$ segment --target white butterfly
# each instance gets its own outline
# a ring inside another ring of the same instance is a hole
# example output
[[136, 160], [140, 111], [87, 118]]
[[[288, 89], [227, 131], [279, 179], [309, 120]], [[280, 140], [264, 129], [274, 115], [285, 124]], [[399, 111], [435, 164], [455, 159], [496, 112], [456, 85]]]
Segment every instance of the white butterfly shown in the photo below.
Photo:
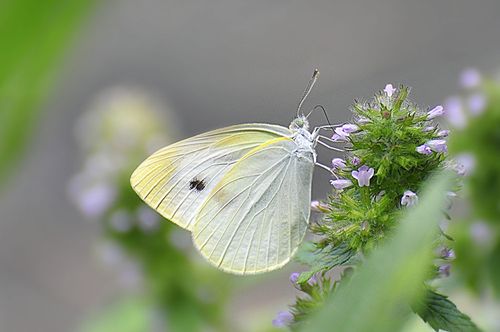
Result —
[[[319, 127], [310, 132], [307, 117], [302, 115], [293, 120], [289, 127], [267, 124], [245, 124], [232, 126], [204, 133], [181, 141], [159, 150], [144, 161], [131, 175], [131, 185], [143, 200], [167, 219], [192, 232], [193, 241], [196, 247], [207, 260], [222, 270], [237, 274], [253, 274], [274, 270], [286, 264], [294, 254], [305, 235], [310, 215], [311, 188], [313, 171], [316, 160], [315, 147], [321, 137]], [[318, 75], [316, 70], [299, 105], [298, 110], [314, 85]]]

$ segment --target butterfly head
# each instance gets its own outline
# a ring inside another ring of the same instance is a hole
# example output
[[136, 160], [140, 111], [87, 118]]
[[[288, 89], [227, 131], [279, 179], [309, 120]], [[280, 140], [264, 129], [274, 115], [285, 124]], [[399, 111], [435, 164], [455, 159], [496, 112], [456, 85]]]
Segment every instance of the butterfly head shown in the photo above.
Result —
[[305, 131], [309, 132], [309, 123], [307, 119], [304, 115], [300, 115], [291, 122], [289, 128], [293, 133], [301, 133]]

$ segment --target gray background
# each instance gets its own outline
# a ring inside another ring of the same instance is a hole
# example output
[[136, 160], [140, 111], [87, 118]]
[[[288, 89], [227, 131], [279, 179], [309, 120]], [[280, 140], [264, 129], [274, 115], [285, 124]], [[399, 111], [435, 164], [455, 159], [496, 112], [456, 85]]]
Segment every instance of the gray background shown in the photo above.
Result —
[[[324, 105], [335, 122], [349, 120], [348, 107], [354, 98], [370, 96], [389, 82], [408, 84], [414, 88], [413, 100], [424, 106], [437, 104], [456, 89], [456, 78], [462, 68], [473, 65], [486, 72], [496, 70], [500, 53], [500, 2], [496, 0], [472, 1], [461, 0], [381, 1], [360, 0], [348, 1], [195, 1], [126, 0], [103, 2], [82, 31], [63, 63], [54, 89], [44, 106], [44, 111], [25, 158], [2, 189], [0, 207], [0, 331], [66, 331], [74, 329], [87, 315], [97, 311], [120, 292], [110, 271], [97, 264], [93, 246], [100, 237], [98, 225], [85, 221], [66, 198], [66, 183], [79, 166], [78, 153], [73, 133], [74, 121], [102, 89], [122, 83], [132, 83], [161, 94], [177, 112], [183, 136], [230, 124], [245, 122], [269, 122], [287, 125], [292, 118], [300, 95], [314, 68], [320, 68], [321, 77], [306, 106]], [[278, 272], [263, 280], [264, 284], [234, 300], [235, 317], [250, 318], [239, 312], [271, 301], [276, 308], [290, 302], [294, 294], [285, 277]], [[328, 191], [327, 177], [318, 170], [315, 180], [315, 196], [320, 197]], [[320, 158], [327, 163], [332, 154], [322, 152]], [[324, 123], [319, 113], [312, 122]]]

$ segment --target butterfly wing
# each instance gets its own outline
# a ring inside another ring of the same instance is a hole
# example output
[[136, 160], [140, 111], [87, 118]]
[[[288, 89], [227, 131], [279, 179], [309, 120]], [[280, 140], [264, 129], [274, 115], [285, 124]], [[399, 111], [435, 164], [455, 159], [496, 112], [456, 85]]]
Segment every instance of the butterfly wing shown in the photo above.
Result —
[[281, 126], [264, 124], [243, 124], [220, 129], [201, 134], [176, 143], [159, 150], [144, 161], [133, 173], [131, 177], [131, 186], [144, 201], [166, 218], [184, 228], [191, 230], [194, 222], [194, 218], [199, 208], [210, 192], [228, 171], [241, 157], [254, 148], [267, 141], [279, 137], [288, 136], [292, 133], [286, 128]]
[[281, 267], [289, 261], [304, 237], [309, 219], [312, 176], [314, 165], [312, 152], [296, 154], [297, 146], [291, 138], [282, 137], [262, 144], [249, 152], [231, 168], [209, 195], [198, 213], [193, 230], [194, 243], [205, 258], [222, 270], [238, 274], [251, 274], [269, 271]]

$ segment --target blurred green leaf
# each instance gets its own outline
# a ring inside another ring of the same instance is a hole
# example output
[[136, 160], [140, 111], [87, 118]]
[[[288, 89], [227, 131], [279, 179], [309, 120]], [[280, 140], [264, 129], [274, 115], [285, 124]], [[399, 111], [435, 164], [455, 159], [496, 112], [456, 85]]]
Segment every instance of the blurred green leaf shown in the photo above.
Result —
[[369, 258], [356, 272], [348, 283], [344, 283], [318, 314], [309, 323], [302, 326], [302, 331], [322, 331], [333, 330], [346, 332], [381, 331], [397, 331], [404, 325], [410, 313], [409, 303], [416, 301], [421, 295], [422, 284], [428, 275], [428, 268], [431, 263], [432, 255], [431, 250], [433, 241], [438, 231], [437, 223], [441, 217], [441, 209], [444, 202], [445, 192], [449, 186], [449, 176], [441, 175], [431, 179], [423, 193], [419, 204], [408, 212], [391, 239], [383, 245], [374, 250]]
[[473, 323], [469, 317], [458, 310], [454, 303], [445, 296], [428, 289], [422, 303], [416, 311], [421, 318], [437, 331], [441, 330], [457, 332], [476, 332], [480, 331], [477, 326]]
[[139, 332], [151, 330], [150, 329], [152, 314], [143, 301], [136, 299], [127, 299], [129, 300], [122, 301], [107, 309], [99, 315], [90, 320], [81, 328], [81, 332]]
[[0, 179], [4, 176], [7, 169], [13, 166], [14, 162], [19, 156], [36, 121], [40, 103], [47, 92], [53, 74], [68, 43], [74, 35], [82, 20], [90, 11], [94, 1], [90, 0], [73, 0], [69, 1], [53, 0], [40, 1], [36, 0], [5, 0], [0, 2], [0, 39], [2, 43], [2, 50], [0, 54]]

